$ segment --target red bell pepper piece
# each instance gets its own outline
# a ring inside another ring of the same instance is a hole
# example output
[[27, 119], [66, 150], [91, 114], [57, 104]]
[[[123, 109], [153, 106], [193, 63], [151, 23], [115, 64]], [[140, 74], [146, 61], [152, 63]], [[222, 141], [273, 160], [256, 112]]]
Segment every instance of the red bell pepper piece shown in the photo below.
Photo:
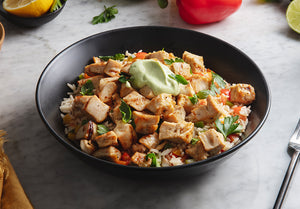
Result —
[[203, 24], [216, 22], [220, 21], [224, 19], [233, 13], [237, 10], [238, 10], [242, 2], [242, 0], [176, 0], [176, 1], [181, 18], [188, 23], [193, 24]]

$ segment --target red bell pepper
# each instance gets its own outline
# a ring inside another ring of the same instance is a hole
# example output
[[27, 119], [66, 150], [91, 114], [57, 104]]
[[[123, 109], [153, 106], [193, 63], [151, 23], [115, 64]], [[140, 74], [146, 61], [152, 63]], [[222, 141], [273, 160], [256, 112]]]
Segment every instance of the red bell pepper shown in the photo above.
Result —
[[216, 22], [220, 21], [224, 19], [233, 13], [237, 10], [238, 10], [242, 2], [242, 0], [176, 0], [176, 1], [181, 18], [188, 23], [193, 24], [203, 24]]

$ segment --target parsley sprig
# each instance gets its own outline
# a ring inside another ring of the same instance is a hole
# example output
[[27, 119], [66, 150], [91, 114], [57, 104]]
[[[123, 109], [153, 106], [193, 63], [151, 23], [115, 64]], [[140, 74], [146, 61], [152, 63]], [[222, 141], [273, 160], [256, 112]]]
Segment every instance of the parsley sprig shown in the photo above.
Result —
[[132, 116], [132, 112], [130, 107], [122, 100], [121, 99], [121, 104], [119, 108], [120, 111], [122, 115], [122, 121], [126, 123], [127, 123], [131, 120]]
[[95, 94], [93, 92], [94, 87], [92, 82], [91, 80], [87, 80], [86, 82], [81, 88], [80, 94], [85, 95], [91, 95]]
[[102, 124], [98, 124], [97, 127], [97, 133], [100, 135], [104, 134], [108, 132], [109, 132], [109, 128], [106, 126]]
[[184, 60], [180, 58], [176, 57], [175, 59], [164, 59], [164, 62], [168, 65], [170, 65], [176, 62], [184, 62]]
[[209, 95], [215, 96], [215, 95], [220, 93], [220, 92], [217, 86], [216, 87], [216, 83], [221, 89], [225, 88], [226, 84], [226, 83], [223, 78], [219, 75], [213, 72], [212, 73], [212, 81], [209, 90], [203, 90], [198, 92], [197, 95], [199, 99], [205, 99]]
[[182, 85], [187, 85], [188, 83], [188, 82], [183, 76], [176, 74], [169, 74], [169, 77], [175, 80], [179, 83], [184, 84]]
[[100, 59], [104, 61], [108, 61], [110, 59], [116, 60], [120, 60], [120, 61], [124, 60], [125, 56], [124, 54], [118, 53], [112, 56], [99, 56]]
[[151, 165], [149, 166], [154, 167], [160, 167], [160, 165], [157, 161], [156, 156], [154, 153], [150, 153], [146, 155], [146, 160], [150, 159], [148, 158], [152, 159]]
[[116, 7], [116, 5], [112, 5], [114, 6], [108, 7], [104, 6], [104, 10], [100, 15], [93, 17], [92, 24], [94, 25], [100, 23], [105, 23], [111, 21], [114, 17], [115, 19], [115, 15], [118, 14], [118, 9], [114, 7]]
[[241, 132], [243, 128], [239, 123], [236, 123], [239, 117], [237, 114], [236, 116], [232, 116], [226, 117], [224, 119], [224, 124], [222, 124], [219, 119], [219, 117], [215, 122], [215, 124], [217, 129], [224, 137], [226, 139], [228, 135]]

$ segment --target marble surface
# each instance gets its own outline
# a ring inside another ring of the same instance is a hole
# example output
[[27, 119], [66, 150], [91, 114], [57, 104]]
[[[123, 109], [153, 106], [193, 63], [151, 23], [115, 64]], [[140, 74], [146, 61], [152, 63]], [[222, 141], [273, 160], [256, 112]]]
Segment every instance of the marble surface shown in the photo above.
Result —
[[[172, 208], [207, 209], [227, 208], [232, 209], [268, 209], [272, 208], [291, 157], [286, 146], [300, 116], [300, 68], [300, 35], [290, 30], [286, 22], [285, 15], [286, 3], [269, 4], [261, 4], [254, 0], [244, 0], [240, 10], [222, 22], [206, 25], [190, 25], [181, 20], [174, 0], [162, 11], [154, 0], [69, 0], [61, 14], [53, 21], [40, 27], [31, 29], [19, 27], [0, 17], [6, 31], [6, 37], [0, 53], [0, 129], [7, 130], [9, 140], [5, 145], [6, 151], [28, 196], [36, 208], [41, 209], [107, 208], [140, 209]], [[80, 161], [56, 140], [48, 131], [38, 115], [35, 104], [35, 90], [38, 79], [43, 69], [54, 56], [66, 47], [79, 40], [93, 34], [117, 28], [144, 25], [157, 25], [177, 27], [203, 32], [229, 42], [250, 56], [261, 69], [270, 87], [272, 99], [272, 107], [266, 123], [258, 134], [234, 156], [210, 172], [196, 178], [177, 181], [160, 181], [144, 182], [126, 179], [109, 175]], [[300, 172], [297, 168], [282, 208], [293, 209], [300, 209], [300, 202], [298, 196], [300, 192]], [[115, 19], [105, 24], [91, 25], [91, 19], [102, 11], [103, 6], [117, 5], [119, 13]]]

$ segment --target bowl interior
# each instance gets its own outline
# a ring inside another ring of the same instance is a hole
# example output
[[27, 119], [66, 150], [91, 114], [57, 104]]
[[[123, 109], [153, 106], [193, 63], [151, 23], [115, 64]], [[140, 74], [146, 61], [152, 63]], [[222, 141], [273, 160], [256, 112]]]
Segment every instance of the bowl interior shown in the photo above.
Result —
[[33, 18], [29, 18], [21, 17], [11, 14], [5, 10], [4, 9], [2, 4], [4, 0], [0, 0], [0, 15], [7, 19], [9, 21], [15, 24], [25, 27], [37, 27], [41, 25], [45, 24], [49, 22], [58, 16], [58, 15], [62, 10], [64, 7], [66, 3], [66, 1], [61, 1], [62, 3], [62, 7], [53, 12], [49, 12], [49, 11], [45, 14], [39, 17]]
[[[113, 55], [117, 53], [123, 53], [127, 50], [130, 52], [136, 52], [140, 50], [147, 52], [155, 51], [163, 49], [168, 52], [171, 52], [180, 57], [185, 50], [204, 57], [205, 66], [219, 74], [226, 80], [231, 83], [248, 83], [254, 86], [256, 93], [256, 101], [251, 105], [252, 109], [249, 119], [249, 123], [241, 143], [230, 150], [206, 160], [197, 162], [196, 164], [203, 164], [220, 158], [234, 151], [247, 142], [253, 137], [263, 124], [269, 111], [269, 91], [265, 80], [261, 72], [253, 61], [242, 52], [229, 44], [210, 36], [193, 31], [181, 29], [164, 27], [134, 27], [114, 30], [94, 35], [80, 41], [67, 48], [55, 57], [48, 65], [43, 72], [37, 86], [36, 97], [37, 107], [42, 118], [52, 133], [64, 144], [68, 147], [79, 152], [82, 152], [73, 146], [65, 136], [59, 109], [60, 103], [63, 98], [68, 96], [66, 94], [69, 90], [66, 84], [74, 82], [87, 64], [91, 63], [93, 56], [106, 55]], [[94, 158], [89, 156], [87, 158]]]

